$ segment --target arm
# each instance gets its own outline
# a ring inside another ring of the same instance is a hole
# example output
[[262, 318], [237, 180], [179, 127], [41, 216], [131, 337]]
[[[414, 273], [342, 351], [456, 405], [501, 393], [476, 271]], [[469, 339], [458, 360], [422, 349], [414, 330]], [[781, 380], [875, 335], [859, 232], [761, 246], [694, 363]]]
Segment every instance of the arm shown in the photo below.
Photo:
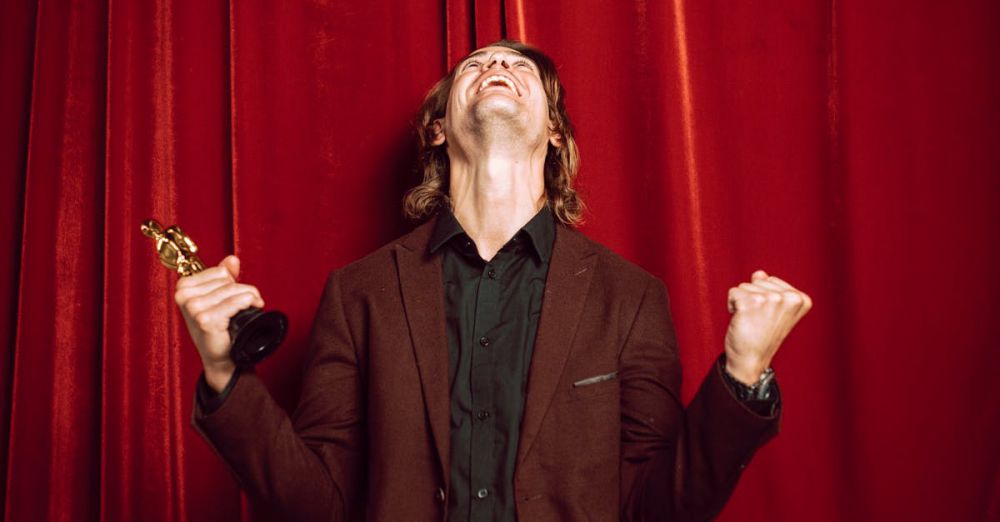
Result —
[[714, 364], [686, 412], [680, 400], [681, 375], [676, 340], [665, 288], [659, 280], [652, 280], [646, 289], [620, 358], [620, 370], [622, 378], [622, 520], [704, 520], [716, 515], [732, 492], [743, 469], [756, 450], [778, 431], [778, 414], [766, 417], [754, 413], [737, 399], [724, 381], [720, 364]]
[[362, 388], [357, 354], [345, 319], [339, 279], [334, 273], [328, 281], [314, 322], [299, 405], [291, 419], [274, 401], [259, 378], [251, 372], [240, 373], [221, 406], [208, 414], [196, 400], [192, 423], [225, 461], [252, 499], [289, 520], [352, 520], [362, 508], [361, 493], [365, 481], [362, 474], [364, 450]]

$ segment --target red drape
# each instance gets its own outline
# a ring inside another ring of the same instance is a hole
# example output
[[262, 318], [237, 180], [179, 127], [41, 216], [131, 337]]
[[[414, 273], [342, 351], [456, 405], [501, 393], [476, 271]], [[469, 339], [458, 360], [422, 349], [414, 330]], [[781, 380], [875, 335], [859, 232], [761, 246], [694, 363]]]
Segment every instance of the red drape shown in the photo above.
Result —
[[251, 520], [229, 473], [187, 424], [199, 362], [172, 301], [173, 275], [161, 268], [137, 225], [148, 216], [180, 225], [197, 240], [208, 263], [234, 251], [243, 258], [243, 279], [259, 286], [269, 306], [289, 313], [293, 330], [287, 343], [258, 370], [283, 406], [295, 405], [302, 350], [324, 276], [407, 230], [398, 210], [402, 193], [416, 181], [408, 121], [429, 87], [464, 53], [504, 36], [522, 39], [552, 53], [560, 68], [584, 161], [578, 184], [590, 208], [584, 232], [663, 278], [670, 289], [690, 394], [723, 344], [726, 290], [760, 266], [811, 293], [816, 305], [775, 360], [785, 404], [782, 435], [757, 454], [721, 520], [1000, 520], [1000, 398], [995, 381], [998, 347], [993, 307], [1000, 292], [1000, 71], [999, 7], [990, 0], [929, 1], [501, 0], [266, 2], [11, 0], [0, 5], [0, 221], [7, 246], [0, 253], [0, 432], [5, 520]]

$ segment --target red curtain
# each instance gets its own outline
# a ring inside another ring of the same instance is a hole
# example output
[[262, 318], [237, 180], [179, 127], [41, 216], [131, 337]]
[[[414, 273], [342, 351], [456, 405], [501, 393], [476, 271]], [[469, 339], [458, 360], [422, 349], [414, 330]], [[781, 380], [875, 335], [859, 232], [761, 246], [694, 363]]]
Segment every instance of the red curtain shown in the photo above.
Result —
[[233, 251], [243, 258], [244, 280], [259, 285], [270, 307], [286, 311], [292, 322], [291, 338], [258, 370], [282, 405], [294, 407], [303, 345], [325, 275], [407, 230], [399, 209], [403, 191], [416, 182], [409, 121], [427, 89], [464, 53], [504, 36], [526, 40], [555, 56], [584, 159], [578, 182], [590, 210], [584, 232], [666, 280], [681, 342], [688, 398], [721, 347], [727, 321], [725, 291], [761, 266], [809, 292], [817, 303], [775, 360], [785, 404], [781, 435], [761, 451], [744, 476], [721, 520], [1000, 520], [1000, 421], [995, 306], [1000, 290], [1000, 37], [1000, 4], [989, 0], [924, 1], [494, 0], [267, 2], [11, 0], [0, 6], [0, 221], [7, 246], [0, 254], [0, 432], [5, 520], [254, 520], [229, 473], [187, 424], [200, 363], [172, 301], [173, 276], [161, 267], [137, 225], [148, 216], [185, 227], [211, 264]]

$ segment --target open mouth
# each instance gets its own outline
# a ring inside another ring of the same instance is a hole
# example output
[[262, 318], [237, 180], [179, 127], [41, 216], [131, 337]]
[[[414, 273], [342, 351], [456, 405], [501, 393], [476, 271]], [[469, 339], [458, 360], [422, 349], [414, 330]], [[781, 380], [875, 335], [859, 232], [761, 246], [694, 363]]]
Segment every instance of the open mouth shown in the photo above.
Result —
[[511, 79], [501, 75], [491, 75], [482, 81], [477, 92], [478, 93], [490, 87], [504, 87], [508, 89], [518, 96], [520, 95], [514, 83]]

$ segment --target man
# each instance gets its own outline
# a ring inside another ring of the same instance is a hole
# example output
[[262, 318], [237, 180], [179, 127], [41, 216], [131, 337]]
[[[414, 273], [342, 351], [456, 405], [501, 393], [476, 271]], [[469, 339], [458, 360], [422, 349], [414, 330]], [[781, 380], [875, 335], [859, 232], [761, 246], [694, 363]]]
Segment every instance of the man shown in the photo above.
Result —
[[534, 49], [506, 40], [471, 53], [428, 94], [419, 118], [424, 183], [407, 194], [406, 214], [429, 220], [407, 235], [331, 275], [315, 319], [300, 403], [290, 419], [278, 408], [254, 373], [238, 373], [229, 357], [228, 319], [242, 308], [265, 304], [255, 287], [236, 283], [240, 261], [230, 256], [218, 266], [178, 282], [176, 298], [204, 362], [193, 423], [223, 457], [251, 498], [288, 520], [672, 520], [709, 518], [719, 511], [755, 450], [776, 433], [780, 404], [769, 364], [782, 340], [811, 305], [808, 296], [760, 270], [728, 294], [733, 315], [722, 356], [685, 412], [680, 402], [680, 369], [665, 288], [660, 281], [573, 230], [582, 209], [572, 185], [578, 155], [552, 60]]

